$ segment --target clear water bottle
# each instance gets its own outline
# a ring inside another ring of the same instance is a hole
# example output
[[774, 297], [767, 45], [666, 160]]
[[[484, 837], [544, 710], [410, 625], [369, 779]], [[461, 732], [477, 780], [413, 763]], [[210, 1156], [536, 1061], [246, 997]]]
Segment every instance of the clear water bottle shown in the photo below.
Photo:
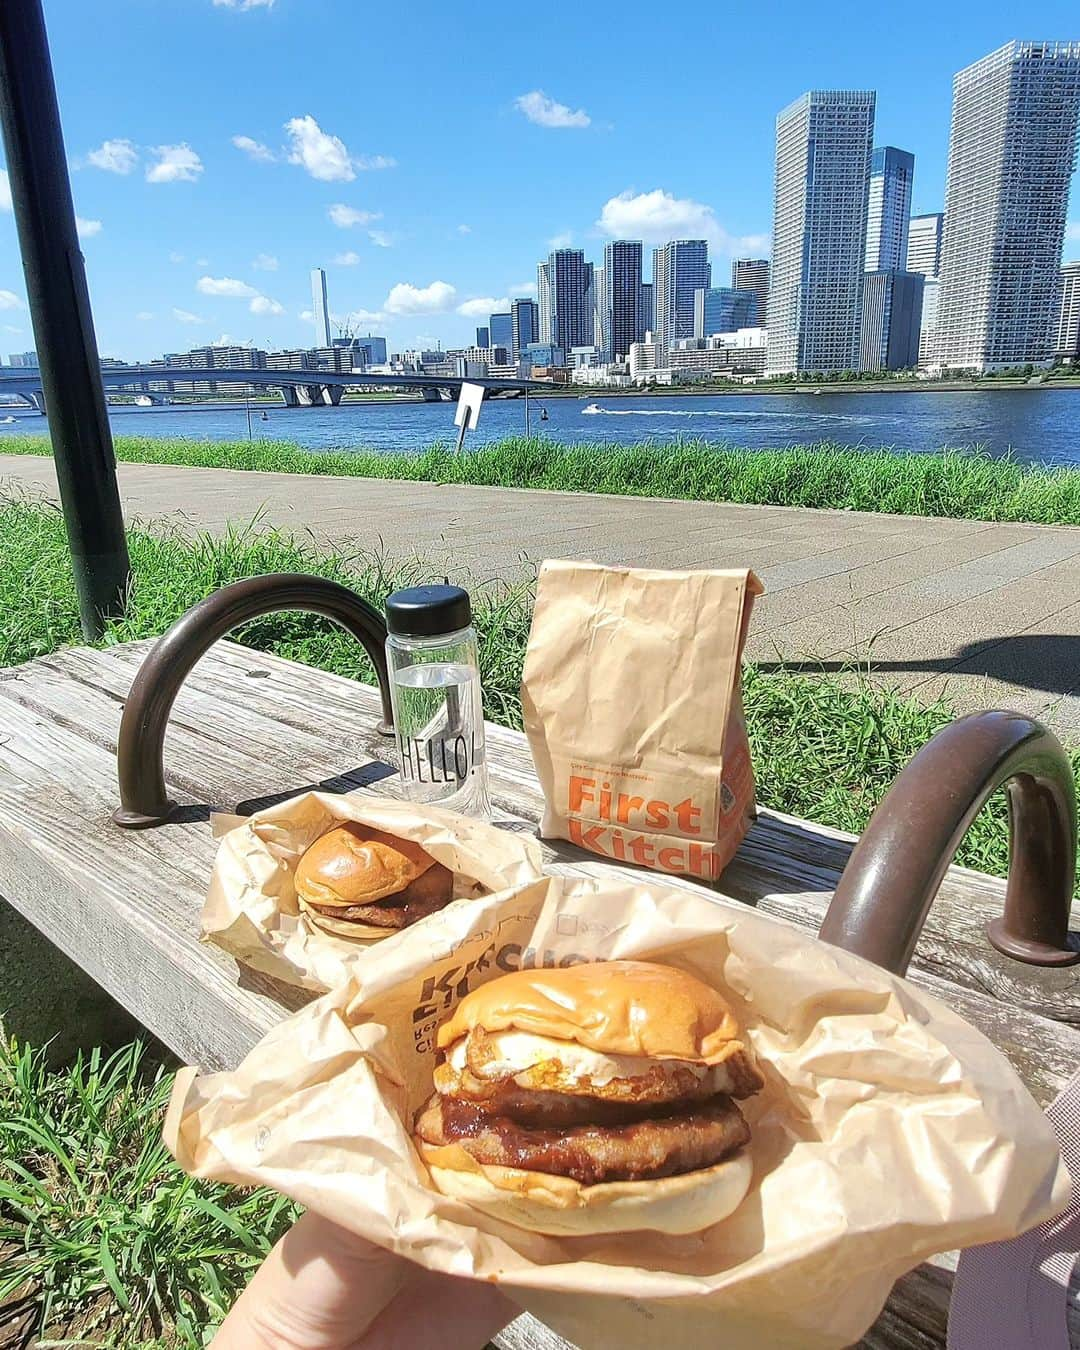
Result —
[[403, 795], [414, 801], [429, 802], [469, 815], [489, 817], [484, 724], [476, 638], [468, 593], [460, 587], [436, 584], [412, 587], [397, 591], [387, 599], [387, 652], [396, 737], [399, 750]]

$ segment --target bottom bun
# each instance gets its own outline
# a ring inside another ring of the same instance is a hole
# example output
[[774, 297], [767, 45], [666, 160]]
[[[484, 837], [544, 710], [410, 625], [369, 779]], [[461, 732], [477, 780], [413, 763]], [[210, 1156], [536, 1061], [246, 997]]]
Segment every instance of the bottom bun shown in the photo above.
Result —
[[437, 1191], [516, 1227], [553, 1236], [589, 1236], [647, 1230], [676, 1235], [699, 1232], [726, 1218], [738, 1208], [749, 1190], [754, 1168], [746, 1148], [708, 1168], [655, 1180], [611, 1182], [585, 1186], [568, 1177], [478, 1163], [457, 1145], [435, 1147], [416, 1140]]
[[339, 920], [320, 913], [308, 907], [301, 901], [299, 906], [302, 914], [313, 926], [329, 933], [362, 942], [372, 942], [390, 937], [403, 930], [399, 928], [377, 926], [353, 920]]

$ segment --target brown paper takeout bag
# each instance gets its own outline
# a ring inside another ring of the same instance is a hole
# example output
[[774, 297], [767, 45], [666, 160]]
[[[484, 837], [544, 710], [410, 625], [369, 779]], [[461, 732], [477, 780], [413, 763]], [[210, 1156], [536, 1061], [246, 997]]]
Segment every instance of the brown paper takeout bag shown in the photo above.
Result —
[[[201, 919], [201, 936], [254, 969], [288, 984], [321, 993], [342, 985], [352, 965], [374, 945], [395, 937], [397, 932], [356, 925], [358, 937], [341, 936], [318, 925], [298, 907], [294, 882], [295, 866], [301, 855], [316, 839], [341, 822], [356, 821], [414, 841], [454, 873], [454, 901], [504, 891], [540, 877], [543, 854], [532, 836], [428, 805], [381, 798], [362, 793], [342, 794], [308, 792], [242, 819], [217, 822], [221, 838]], [[221, 834], [221, 825], [233, 825]]]
[[[177, 1078], [165, 1128], [165, 1140], [187, 1173], [220, 1181], [272, 1187], [361, 1235], [430, 1269], [500, 1282], [514, 1299], [580, 1347], [631, 1350], [723, 1344], [726, 1350], [811, 1350], [855, 1343], [878, 1314], [896, 1278], [935, 1252], [1013, 1236], [1056, 1213], [1068, 1198], [1068, 1180], [1051, 1127], [1010, 1066], [986, 1039], [939, 1002], [896, 976], [747, 907], [651, 882], [548, 878], [508, 894], [449, 908], [420, 923], [351, 971], [349, 983], [279, 1024], [233, 1072], [204, 1077], [187, 1068]], [[632, 957], [678, 965], [728, 994], [765, 1068], [765, 1090], [742, 1105], [751, 1125], [754, 1178], [746, 1199], [732, 1217], [698, 1235], [552, 1238], [519, 1230], [434, 1193], [409, 1136], [414, 1113], [431, 1093], [436, 1029], [468, 990], [521, 965]]]
[[546, 802], [541, 834], [570, 840], [602, 856], [713, 882], [734, 855], [754, 816], [754, 784], [741, 698], [740, 660], [754, 599], [764, 588], [750, 570], [665, 571], [607, 567], [587, 562], [546, 561], [541, 568], [522, 684], [523, 719]]

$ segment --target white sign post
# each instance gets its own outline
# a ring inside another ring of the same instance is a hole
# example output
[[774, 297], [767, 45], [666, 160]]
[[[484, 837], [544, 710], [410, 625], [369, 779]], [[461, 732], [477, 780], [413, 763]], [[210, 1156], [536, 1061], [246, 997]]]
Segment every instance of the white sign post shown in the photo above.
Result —
[[459, 430], [455, 453], [460, 453], [466, 431], [475, 428], [478, 423], [480, 411], [485, 395], [485, 387], [474, 383], [462, 381], [454, 421]]

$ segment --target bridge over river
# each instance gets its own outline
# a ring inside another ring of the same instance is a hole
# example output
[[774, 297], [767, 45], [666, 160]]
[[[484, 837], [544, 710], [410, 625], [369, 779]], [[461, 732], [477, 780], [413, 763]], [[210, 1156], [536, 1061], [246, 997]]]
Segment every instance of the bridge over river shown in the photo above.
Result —
[[[190, 385], [238, 385], [278, 392], [288, 406], [337, 406], [347, 388], [419, 389], [427, 401], [457, 398], [465, 377], [419, 374], [386, 374], [362, 372], [338, 372], [303, 369], [250, 369], [163, 367], [154, 364], [102, 368], [102, 380], [105, 392], [124, 392], [149, 398], [154, 402], [164, 402], [181, 386], [186, 393]], [[32, 367], [0, 366], [0, 393], [18, 396], [45, 413], [45, 404], [40, 371]], [[469, 377], [467, 382], [485, 387], [487, 397], [518, 397], [528, 390], [546, 387], [530, 380]]]

